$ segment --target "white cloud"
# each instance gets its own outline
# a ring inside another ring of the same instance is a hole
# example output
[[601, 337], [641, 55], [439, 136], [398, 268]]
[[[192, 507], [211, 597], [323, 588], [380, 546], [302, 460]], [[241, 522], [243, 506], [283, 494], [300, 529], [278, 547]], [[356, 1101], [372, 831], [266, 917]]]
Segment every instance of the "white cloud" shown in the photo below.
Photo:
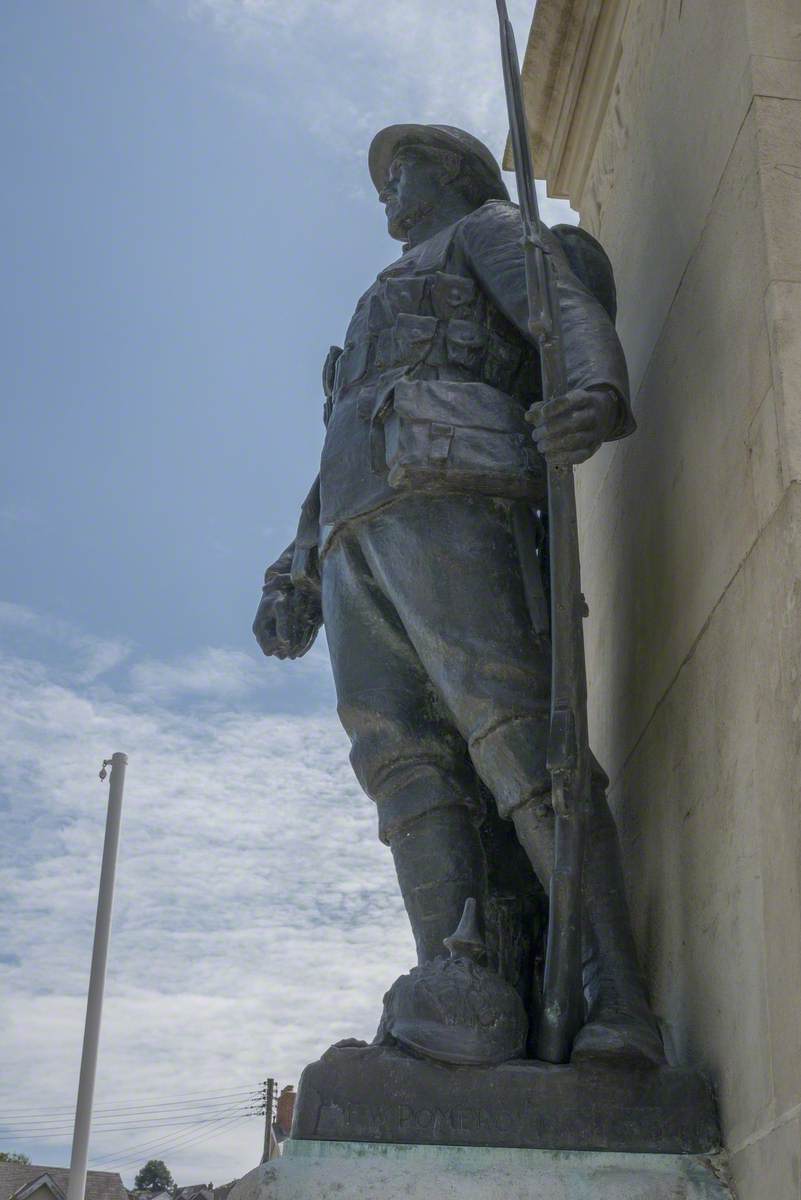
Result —
[[0, 626], [19, 629], [29, 629], [36, 628], [40, 620], [37, 614], [24, 606], [6, 601], [0, 601]]
[[[256, 692], [288, 690], [293, 684], [301, 683], [308, 702], [308, 685], [311, 680], [324, 684], [328, 682], [330, 667], [323, 635], [304, 657], [290, 664], [228, 648], [209, 647], [172, 661], [144, 659], [132, 665], [130, 672], [130, 683], [134, 695], [145, 700], [167, 701], [183, 697], [211, 698], [219, 702], [226, 699], [232, 700]], [[330, 689], [325, 687], [326, 698]]]
[[[402, 4], [381, 4], [371, 0], [244, 0], [192, 0], [185, 10], [193, 19], [218, 35], [235, 59], [234, 85], [249, 102], [260, 104], [273, 119], [298, 121], [328, 148], [355, 162], [363, 160], [372, 134], [385, 125], [403, 120], [459, 125], [481, 137], [500, 158], [508, 129], [502, 74], [496, 8], [489, 0], [451, 0], [447, 3], [407, 0]], [[510, 0], [509, 9], [522, 59], [534, 6], [531, 0]], [[574, 219], [566, 202], [550, 200], [540, 188], [543, 216], [549, 223]]]
[[210, 695], [219, 699], [239, 696], [253, 689], [261, 680], [258, 664], [245, 652], [209, 647], [200, 652], [172, 662], [147, 660], [134, 664], [131, 670], [131, 681], [135, 691], [153, 699], [166, 700], [188, 694]]
[[[135, 1101], [166, 1103], [188, 1095], [252, 1087], [269, 1073], [288, 1083], [333, 1040], [346, 1035], [372, 1036], [383, 990], [412, 960], [412, 948], [388, 853], [375, 840], [375, 813], [351, 776], [345, 738], [333, 714], [323, 641], [301, 662], [280, 664], [219, 646], [169, 662], [139, 658], [123, 640], [91, 636], [50, 615], [0, 603], [0, 634], [13, 650], [0, 663], [0, 790], [3, 929], [0, 933], [0, 1120], [70, 1105], [77, 1080], [106, 797], [96, 776], [101, 760], [120, 748], [130, 756], [92, 1146], [93, 1162], [112, 1168], [134, 1155], [139, 1166], [164, 1130], [111, 1130], [99, 1111]], [[221, 37], [235, 60], [234, 85], [279, 118], [290, 112], [322, 142], [353, 162], [363, 162], [369, 137], [383, 124], [399, 120], [443, 121], [470, 128], [500, 154], [507, 130], [493, 5], [482, 0], [381, 5], [369, 0], [194, 0], [184, 11]], [[230, 1178], [250, 1168], [261, 1155], [261, 1123], [256, 1119], [201, 1137], [184, 1129], [159, 1149], [180, 1182]], [[59, 1135], [48, 1141], [0, 1135], [0, 1144], [54, 1164], [69, 1159], [69, 1121], [56, 1114], [42, 1126]], [[514, 0], [511, 9], [522, 45], [531, 11], [530, 0]], [[563, 209], [545, 208], [546, 220], [564, 219]]]
[[[41, 659], [9, 655], [0, 661], [0, 808], [3, 813], [0, 1044], [0, 1121], [27, 1109], [38, 1113], [74, 1102], [103, 832], [106, 789], [96, 779], [101, 760], [118, 748], [130, 754], [98, 1081], [96, 1110], [134, 1102], [169, 1102], [194, 1093], [253, 1087], [269, 1073], [288, 1083], [335, 1038], [373, 1035], [385, 987], [412, 962], [412, 948], [388, 853], [376, 840], [374, 808], [358, 789], [347, 760], [347, 742], [331, 709], [304, 713], [281, 711], [281, 688], [269, 687], [272, 712], [226, 702], [251, 680], [249, 661], [233, 652], [207, 651], [193, 664], [133, 663], [131, 678], [140, 691], [54, 675]], [[255, 1118], [226, 1126], [176, 1126], [161, 1153], [180, 1181], [232, 1178], [253, 1166], [260, 1156], [262, 1122]], [[165, 1128], [108, 1129], [109, 1116], [96, 1117], [91, 1161], [111, 1169], [131, 1154], [138, 1167]], [[0, 1133], [0, 1146], [27, 1151], [35, 1161], [66, 1162], [69, 1154], [69, 1121], [55, 1113], [41, 1128], [60, 1134], [50, 1142]], [[188, 709], [174, 701], [181, 693], [196, 699], [203, 670], [209, 670], [204, 704]], [[307, 669], [312, 681], [326, 660], [322, 646]], [[272, 664], [286, 677], [304, 664]], [[36, 614], [18, 614], [18, 625], [36, 626]]]
[[64, 668], [81, 683], [89, 683], [117, 667], [127, 659], [131, 651], [130, 644], [120, 639], [103, 638], [88, 634], [57, 616], [36, 612], [25, 606], [0, 600], [0, 635], [13, 639], [19, 649], [31, 640], [47, 639], [55, 647], [57, 659], [63, 660]]

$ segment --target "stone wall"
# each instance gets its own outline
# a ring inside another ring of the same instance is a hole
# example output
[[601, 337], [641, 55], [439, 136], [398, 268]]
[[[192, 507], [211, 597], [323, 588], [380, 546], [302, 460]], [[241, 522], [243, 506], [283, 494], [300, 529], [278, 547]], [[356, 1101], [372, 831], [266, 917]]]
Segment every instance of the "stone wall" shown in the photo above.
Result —
[[568, 195], [586, 227], [602, 240], [614, 263], [620, 294], [619, 330], [628, 355], [638, 432], [632, 439], [607, 447], [578, 472], [585, 588], [592, 612], [587, 628], [593, 742], [608, 771], [628, 862], [634, 921], [654, 1000], [677, 1062], [701, 1065], [717, 1085], [724, 1131], [741, 1200], [798, 1200], [801, 1196], [801, 0], [539, 0], [523, 73], [537, 167], [555, 194]]

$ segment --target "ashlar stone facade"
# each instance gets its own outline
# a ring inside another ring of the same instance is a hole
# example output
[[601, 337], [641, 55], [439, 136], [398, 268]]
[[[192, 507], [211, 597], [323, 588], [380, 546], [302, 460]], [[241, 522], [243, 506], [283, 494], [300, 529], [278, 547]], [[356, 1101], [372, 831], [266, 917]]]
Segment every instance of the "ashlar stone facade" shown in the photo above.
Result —
[[554, 195], [567, 196], [613, 260], [619, 289], [619, 330], [628, 356], [638, 433], [604, 448], [578, 472], [584, 584], [592, 612], [587, 625], [592, 741], [612, 780], [611, 799], [621, 825], [635, 925], [653, 996], [676, 1061], [705, 1068], [717, 1086], [724, 1133], [740, 1200], [798, 1200], [801, 1196], [801, 3], [797, 0], [538, 0], [523, 72], [536, 169]]

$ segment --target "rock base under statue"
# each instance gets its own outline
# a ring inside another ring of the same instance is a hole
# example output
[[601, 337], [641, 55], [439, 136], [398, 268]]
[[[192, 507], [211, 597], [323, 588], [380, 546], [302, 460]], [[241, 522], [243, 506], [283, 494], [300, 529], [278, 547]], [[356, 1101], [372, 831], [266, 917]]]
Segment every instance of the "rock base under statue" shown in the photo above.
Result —
[[430, 1200], [434, 1196], [456, 1200], [734, 1200], [722, 1178], [722, 1168], [713, 1160], [687, 1156], [567, 1152], [444, 1146], [416, 1146], [334, 1142], [288, 1141], [283, 1158], [263, 1165], [242, 1178], [229, 1200], [367, 1200]]
[[496, 1067], [451, 1066], [415, 1058], [395, 1048], [372, 1046], [361, 1048], [334, 1048], [304, 1070], [299, 1086], [292, 1131], [293, 1140], [388, 1143], [694, 1155], [714, 1153], [720, 1142], [714, 1100], [708, 1084], [694, 1071], [669, 1067], [633, 1069], [622, 1066], [552, 1066], [529, 1060], [513, 1060]]

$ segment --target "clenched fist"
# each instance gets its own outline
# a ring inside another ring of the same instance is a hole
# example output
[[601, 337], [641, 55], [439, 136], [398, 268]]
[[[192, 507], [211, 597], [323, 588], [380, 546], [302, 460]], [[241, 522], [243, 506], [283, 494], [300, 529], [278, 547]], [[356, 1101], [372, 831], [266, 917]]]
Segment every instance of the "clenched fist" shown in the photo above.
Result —
[[303, 656], [312, 646], [322, 622], [322, 615], [318, 597], [309, 590], [295, 587], [287, 574], [272, 574], [268, 572], [261, 600], [252, 626], [254, 634], [264, 654], [282, 659], [295, 659]]

